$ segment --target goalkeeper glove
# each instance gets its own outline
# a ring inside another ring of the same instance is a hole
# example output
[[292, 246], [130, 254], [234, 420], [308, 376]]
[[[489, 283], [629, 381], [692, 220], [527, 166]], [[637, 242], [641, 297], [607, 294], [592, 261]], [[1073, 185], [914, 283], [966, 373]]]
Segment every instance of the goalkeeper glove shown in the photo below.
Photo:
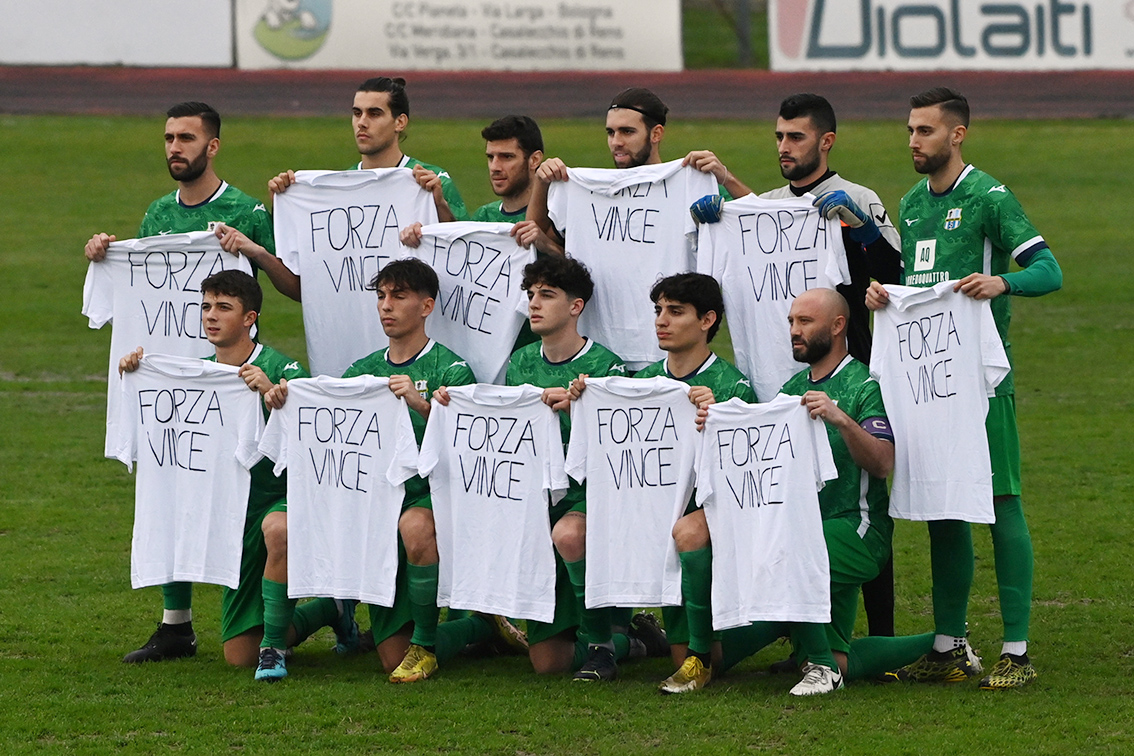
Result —
[[723, 204], [723, 198], [718, 194], [711, 194], [704, 196], [693, 203], [690, 207], [690, 212], [694, 220], [698, 223], [715, 223], [720, 221]]
[[850, 237], [855, 241], [865, 245], [872, 243], [882, 235], [874, 220], [857, 205], [844, 190], [836, 190], [822, 194], [814, 200], [813, 205], [829, 220], [841, 220], [848, 228]]

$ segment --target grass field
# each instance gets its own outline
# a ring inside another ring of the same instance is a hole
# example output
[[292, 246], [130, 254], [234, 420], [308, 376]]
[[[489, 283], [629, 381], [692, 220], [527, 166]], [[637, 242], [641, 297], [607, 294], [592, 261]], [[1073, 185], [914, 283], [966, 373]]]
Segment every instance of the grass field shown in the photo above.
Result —
[[[525, 660], [459, 661], [422, 686], [388, 686], [372, 658], [336, 659], [326, 630], [297, 651], [288, 681], [268, 687], [222, 662], [219, 637], [219, 588], [198, 586], [195, 609], [200, 651], [196, 660], [129, 668], [118, 660], [150, 633], [161, 609], [158, 590], [130, 591], [129, 558], [133, 481], [121, 465], [101, 458], [108, 333], [90, 331], [80, 314], [84, 240], [97, 230], [132, 236], [147, 202], [172, 188], [162, 163], [160, 119], [0, 116], [0, 225], [6, 237], [0, 263], [0, 591], [0, 751], [5, 753], [212, 752], [583, 754], [692, 753], [1048, 754], [1134, 752], [1134, 610], [1130, 605], [1134, 453], [1130, 441], [1133, 306], [1127, 206], [1119, 182], [1134, 170], [1127, 122], [975, 122], [965, 155], [1016, 190], [1065, 269], [1065, 290], [1040, 300], [1016, 300], [1013, 327], [1027, 506], [1037, 563], [1031, 649], [1041, 678], [1025, 691], [993, 695], [969, 685], [954, 688], [857, 686], [821, 700], [789, 700], [790, 680], [759, 674], [785, 650], [769, 649], [699, 696], [662, 699], [652, 688], [671, 669], [661, 659], [624, 665], [620, 682], [598, 688], [533, 676]], [[226, 121], [219, 171], [228, 181], [264, 198], [266, 178], [284, 168], [343, 168], [354, 160], [346, 119], [246, 119]], [[847, 176], [876, 188], [894, 213], [901, 193], [913, 183], [902, 123], [844, 123], [832, 164]], [[676, 123], [668, 129], [662, 156], [672, 159], [695, 147], [710, 147], [754, 188], [780, 183], [769, 123]], [[450, 169], [471, 208], [489, 200], [476, 122], [414, 123], [405, 152]], [[899, 522], [895, 536], [899, 632], [931, 629], [926, 533], [923, 527]], [[991, 659], [999, 652], [1000, 629], [988, 533], [977, 528], [977, 575], [969, 618], [975, 646]], [[607, 165], [600, 124], [562, 121], [543, 124], [549, 152], [573, 164]], [[297, 358], [305, 355], [299, 307], [270, 292], [261, 338]]]

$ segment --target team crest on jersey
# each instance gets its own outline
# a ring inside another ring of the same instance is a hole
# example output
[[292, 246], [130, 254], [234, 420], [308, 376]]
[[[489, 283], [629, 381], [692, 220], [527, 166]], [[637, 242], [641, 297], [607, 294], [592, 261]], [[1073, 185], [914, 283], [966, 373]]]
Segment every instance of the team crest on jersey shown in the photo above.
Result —
[[428, 381], [424, 379], [414, 381], [414, 387], [419, 393], [422, 399], [427, 401], [430, 399], [428, 387]]
[[220, 221], [208, 221], [206, 230], [209, 232], [215, 232], [217, 227], [223, 223]]
[[962, 217], [962, 208], [957, 207], [949, 210], [945, 218], [944, 227], [945, 230], [954, 230], [960, 226]]

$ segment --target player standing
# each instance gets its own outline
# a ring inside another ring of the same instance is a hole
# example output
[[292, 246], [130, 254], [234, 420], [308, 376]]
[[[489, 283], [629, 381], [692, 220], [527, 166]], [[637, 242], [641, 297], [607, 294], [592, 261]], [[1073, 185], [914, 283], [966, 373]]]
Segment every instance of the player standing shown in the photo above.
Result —
[[[926, 286], [957, 279], [956, 289], [975, 299], [988, 299], [1009, 360], [1010, 295], [1039, 296], [1060, 289], [1063, 275], [1044, 238], [1030, 222], [1017, 199], [1002, 183], [965, 162], [961, 153], [970, 118], [968, 101], [958, 92], [941, 86], [912, 97], [908, 126], [914, 170], [926, 176], [903, 197], [900, 212], [905, 285]], [[1033, 547], [1022, 509], [1020, 459], [1012, 373], [1000, 383], [989, 403], [986, 424], [993, 477], [995, 522], [991, 527], [1004, 635], [1001, 657], [979, 686], [993, 690], [1024, 686], [1038, 676], [1027, 653], [1033, 574]], [[966, 635], [967, 606], [975, 568], [970, 525], [962, 520], [929, 521], [936, 637], [932, 651], [899, 672], [901, 679], [956, 682], [981, 673], [969, 651]], [[869, 308], [878, 310], [889, 302], [884, 287], [874, 282], [865, 299]], [[1012, 259], [1024, 270], [1008, 272]]]
[[[278, 291], [292, 299], [299, 301], [298, 278], [275, 256], [272, 220], [263, 203], [217, 177], [213, 163], [220, 148], [220, 114], [207, 104], [199, 102], [182, 102], [168, 109], [164, 136], [167, 167], [172, 178], [178, 182], [178, 189], [152, 202], [143, 218], [137, 236], [141, 237], [198, 231], [214, 231], [225, 250], [233, 254], [243, 254], [255, 269], [263, 269]], [[116, 236], [99, 232], [87, 242], [84, 252], [89, 261], [98, 262], [105, 257], [109, 243], [117, 240]]]
[[[404, 154], [399, 147], [409, 123], [409, 103], [405, 88], [405, 80], [401, 78], [375, 77], [362, 82], [355, 94], [352, 109], [352, 126], [357, 148], [361, 158], [353, 169], [374, 169], [399, 167], [412, 169], [414, 177], [422, 188], [432, 194], [440, 221], [468, 220], [464, 202], [450, 176], [443, 168], [423, 162]], [[273, 194], [281, 193], [296, 180], [294, 171], [288, 170], [271, 179], [268, 185]]]

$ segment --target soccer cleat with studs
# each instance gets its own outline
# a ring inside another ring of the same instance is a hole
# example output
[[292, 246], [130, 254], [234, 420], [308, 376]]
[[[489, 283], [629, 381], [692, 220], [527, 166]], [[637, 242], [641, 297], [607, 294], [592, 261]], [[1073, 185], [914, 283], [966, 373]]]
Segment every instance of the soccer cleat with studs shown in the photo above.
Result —
[[803, 665], [802, 670], [804, 674], [803, 679], [791, 689], [790, 694], [794, 696], [807, 696], [827, 694], [844, 688], [843, 677], [839, 670], [834, 670], [826, 666], [808, 662]]
[[885, 674], [887, 680], [906, 682], [931, 683], [958, 683], [979, 675], [983, 672], [980, 658], [967, 643], [965, 645], [945, 652], [932, 651], [924, 655], [914, 662], [900, 669]]
[[191, 624], [187, 622], [184, 627], [161, 623], [143, 646], [125, 655], [122, 661], [126, 663], [140, 663], [150, 661], [162, 661], [195, 656], [197, 649], [196, 637]]
[[994, 665], [987, 676], [980, 681], [980, 690], [1005, 690], [1023, 687], [1036, 679], [1039, 675], [1026, 654], [1017, 656], [1009, 654], [1002, 654], [1000, 658]]
[[275, 682], [287, 677], [285, 658], [285, 654], [273, 648], [266, 647], [260, 649], [258, 664], [255, 673], [255, 680], [266, 682]]
[[670, 647], [665, 630], [661, 626], [657, 616], [650, 612], [643, 611], [636, 614], [631, 620], [628, 633], [629, 637], [641, 641], [646, 651], [646, 657], [666, 657], [670, 655]]
[[436, 655], [425, 648], [415, 644], [410, 644], [406, 654], [399, 666], [389, 675], [389, 682], [394, 683], [409, 683], [421, 681], [426, 679], [436, 672], [438, 665]]
[[659, 685], [659, 691], [664, 694], [679, 694], [691, 692], [701, 689], [708, 685], [712, 677], [712, 666], [705, 666], [698, 656], [690, 654], [678, 670]]
[[597, 681], [614, 681], [617, 677], [618, 671], [613, 652], [608, 646], [590, 645], [587, 659], [573, 677], [574, 681], [592, 682]]

